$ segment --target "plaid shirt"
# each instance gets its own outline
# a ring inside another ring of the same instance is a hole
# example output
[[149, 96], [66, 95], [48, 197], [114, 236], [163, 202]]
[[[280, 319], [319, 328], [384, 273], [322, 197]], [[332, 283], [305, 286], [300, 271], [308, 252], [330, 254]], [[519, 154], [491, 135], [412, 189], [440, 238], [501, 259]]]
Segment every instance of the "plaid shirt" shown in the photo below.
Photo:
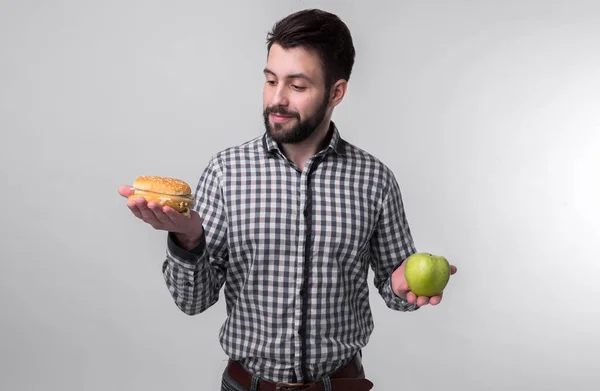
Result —
[[287, 158], [267, 133], [241, 145], [224, 150], [212, 157], [200, 178], [195, 194], [198, 211], [203, 221], [204, 237], [196, 248], [186, 251], [177, 245], [172, 234], [168, 234], [166, 256], [163, 269], [166, 284], [177, 306], [188, 315], [199, 314], [217, 302], [220, 289], [224, 286], [227, 315], [219, 334], [221, 345], [230, 359], [239, 360], [248, 370], [274, 381], [308, 381], [319, 378], [349, 361], [357, 351], [366, 345], [374, 326], [369, 301], [367, 277], [370, 266], [374, 273], [374, 285], [389, 308], [400, 311], [412, 311], [418, 308], [395, 295], [391, 287], [391, 272], [415, 250], [404, 210], [399, 187], [392, 172], [376, 158], [343, 140], [332, 121], [329, 146], [312, 157], [301, 170]]

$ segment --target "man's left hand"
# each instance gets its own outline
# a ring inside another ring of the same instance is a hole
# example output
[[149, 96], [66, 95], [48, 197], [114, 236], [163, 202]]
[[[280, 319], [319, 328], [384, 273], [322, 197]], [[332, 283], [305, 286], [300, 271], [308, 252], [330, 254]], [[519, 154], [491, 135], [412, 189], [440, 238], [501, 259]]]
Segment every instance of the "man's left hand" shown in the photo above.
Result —
[[[392, 274], [392, 289], [396, 295], [406, 300], [411, 304], [415, 303], [420, 307], [428, 304], [435, 305], [439, 304], [441, 301], [443, 296], [443, 292], [439, 295], [430, 297], [424, 296], [418, 296], [410, 290], [405, 277], [405, 272], [406, 262], [403, 262]], [[457, 267], [453, 265], [450, 265], [450, 274], [452, 275], [457, 272]]]

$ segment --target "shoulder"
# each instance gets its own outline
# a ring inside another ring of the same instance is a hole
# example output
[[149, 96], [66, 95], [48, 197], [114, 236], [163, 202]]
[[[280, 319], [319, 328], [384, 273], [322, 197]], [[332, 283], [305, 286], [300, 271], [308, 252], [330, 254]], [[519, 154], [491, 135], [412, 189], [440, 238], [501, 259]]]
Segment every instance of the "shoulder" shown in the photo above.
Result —
[[247, 156], [256, 156], [260, 153], [264, 153], [263, 140], [263, 136], [261, 135], [236, 145], [228, 147], [216, 153], [212, 158], [225, 162], [243, 158]]
[[362, 148], [343, 139], [346, 160], [346, 164], [361, 172], [365, 175], [373, 180], [375, 180], [384, 187], [386, 188], [395, 181], [395, 177], [390, 167], [379, 158]]
[[234, 167], [250, 159], [255, 159], [264, 155], [263, 135], [260, 135], [236, 145], [225, 148], [212, 155], [209, 160], [209, 167], [220, 172], [226, 171], [229, 167]]

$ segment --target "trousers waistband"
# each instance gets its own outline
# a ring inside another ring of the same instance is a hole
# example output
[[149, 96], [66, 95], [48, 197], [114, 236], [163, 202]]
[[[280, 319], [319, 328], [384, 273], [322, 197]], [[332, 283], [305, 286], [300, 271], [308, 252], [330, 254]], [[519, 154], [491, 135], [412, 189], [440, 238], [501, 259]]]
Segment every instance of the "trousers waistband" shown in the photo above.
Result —
[[[321, 379], [316, 381], [305, 383], [272, 382], [265, 379], [260, 379], [258, 383], [257, 391], [329, 391], [328, 387], [333, 391], [367, 391], [372, 389], [373, 383], [367, 379], [363, 378], [359, 378], [362, 368], [362, 361], [361, 354], [357, 353], [349, 363], [328, 375], [328, 379]], [[239, 362], [232, 360], [228, 360], [227, 370], [231, 378], [239, 384], [247, 389], [251, 389], [253, 376], [252, 373], [248, 372]], [[329, 383], [330, 387], [326, 384]]]

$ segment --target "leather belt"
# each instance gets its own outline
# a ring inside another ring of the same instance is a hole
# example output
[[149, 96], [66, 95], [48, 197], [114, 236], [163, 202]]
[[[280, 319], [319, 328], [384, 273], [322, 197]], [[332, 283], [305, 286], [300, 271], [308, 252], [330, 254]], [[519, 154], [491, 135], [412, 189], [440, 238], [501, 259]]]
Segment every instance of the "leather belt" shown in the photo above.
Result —
[[[330, 374], [329, 375], [330, 381], [333, 391], [367, 391], [372, 389], [373, 383], [367, 379], [358, 377], [362, 368], [361, 354], [357, 353], [349, 363]], [[257, 391], [325, 391], [325, 385], [323, 379], [307, 383], [296, 383], [276, 382], [260, 379], [258, 386]], [[232, 379], [245, 388], [250, 389], [252, 384], [252, 374], [249, 372], [237, 361], [229, 360], [227, 370]]]

